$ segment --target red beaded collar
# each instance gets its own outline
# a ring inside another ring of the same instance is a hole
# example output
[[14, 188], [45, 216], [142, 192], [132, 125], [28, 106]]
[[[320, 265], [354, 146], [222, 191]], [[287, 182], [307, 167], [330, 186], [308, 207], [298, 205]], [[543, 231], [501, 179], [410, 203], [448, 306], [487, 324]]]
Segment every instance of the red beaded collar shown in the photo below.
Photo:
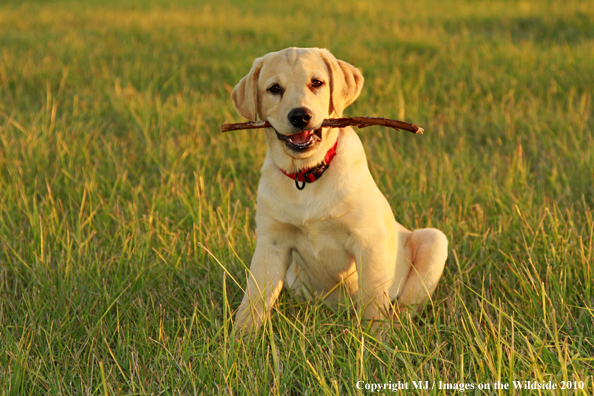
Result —
[[[289, 174], [282, 169], [279, 168], [280, 171], [287, 176], [295, 180], [295, 184], [297, 189], [301, 190], [305, 188], [306, 183], [312, 183], [319, 179], [325, 171], [329, 166], [336, 153], [337, 141], [331, 148], [330, 148], [326, 154], [325, 159], [318, 165], [314, 167], [302, 170], [299, 172]], [[299, 182], [303, 182], [300, 186]]]

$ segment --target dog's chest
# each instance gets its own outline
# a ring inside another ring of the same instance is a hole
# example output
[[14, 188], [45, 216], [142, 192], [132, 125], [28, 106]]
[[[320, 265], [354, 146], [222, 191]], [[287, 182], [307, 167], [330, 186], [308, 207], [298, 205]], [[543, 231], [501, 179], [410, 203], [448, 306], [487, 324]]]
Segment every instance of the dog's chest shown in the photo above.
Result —
[[306, 185], [305, 189], [298, 192], [281, 190], [277, 188], [261, 188], [259, 196], [259, 206], [258, 210], [263, 209], [266, 214], [272, 217], [279, 223], [291, 226], [289, 232], [284, 237], [289, 239], [288, 244], [298, 255], [312, 277], [323, 282], [323, 288], [329, 284], [334, 285], [345, 274], [351, 270], [354, 262], [347, 248], [349, 238], [349, 226], [345, 219], [345, 215], [353, 211], [353, 207], [349, 200], [345, 199], [345, 192], [328, 184], [332, 179], [322, 179], [314, 183]]
[[294, 249], [301, 259], [301, 264], [314, 280], [311, 281], [316, 286], [323, 288], [329, 287], [346, 278], [348, 273], [352, 271], [354, 264], [354, 260], [347, 250], [346, 246], [348, 235], [344, 228], [340, 225], [339, 221], [332, 219], [305, 222], [294, 235]]

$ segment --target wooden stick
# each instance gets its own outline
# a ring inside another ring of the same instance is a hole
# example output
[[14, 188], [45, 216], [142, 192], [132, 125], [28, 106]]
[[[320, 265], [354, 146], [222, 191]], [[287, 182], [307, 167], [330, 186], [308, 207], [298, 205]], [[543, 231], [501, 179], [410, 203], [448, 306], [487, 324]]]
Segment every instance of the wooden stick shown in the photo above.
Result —
[[[357, 126], [358, 128], [362, 128], [373, 125], [386, 126], [398, 130], [402, 129], [417, 134], [423, 134], [424, 130], [421, 128], [413, 124], [401, 121], [383, 118], [371, 117], [347, 117], [343, 118], [325, 119], [322, 123], [322, 127], [339, 128], [349, 126]], [[223, 124], [220, 131], [225, 132], [238, 130], [251, 129], [268, 128], [272, 125], [267, 121], [250, 121], [245, 123]]]

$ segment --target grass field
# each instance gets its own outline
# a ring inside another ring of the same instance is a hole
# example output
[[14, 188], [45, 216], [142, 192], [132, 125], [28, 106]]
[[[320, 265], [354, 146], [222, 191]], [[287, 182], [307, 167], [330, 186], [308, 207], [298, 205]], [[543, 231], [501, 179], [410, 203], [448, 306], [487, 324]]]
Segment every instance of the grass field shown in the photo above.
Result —
[[[594, 90], [594, 1], [449, 1], [357, 2], [342, 0], [214, 2], [174, 1], [34, 1], [27, 4], [10, 0], [0, 3], [0, 395], [171, 395], [204, 394], [271, 395], [372, 394], [356, 385], [402, 381], [415, 394], [534, 394], [527, 390], [494, 390], [494, 382], [533, 381], [562, 385], [564, 381], [584, 381], [579, 391], [543, 390], [540, 394], [591, 394], [594, 387], [594, 123], [592, 97]], [[256, 132], [218, 133], [220, 123], [241, 121], [229, 100], [230, 89], [248, 70], [255, 57], [289, 46], [328, 47], [336, 56], [361, 68], [367, 80], [361, 96], [345, 113], [405, 119], [426, 128], [423, 137], [373, 126], [360, 132], [375, 180], [388, 198], [397, 219], [409, 228], [431, 226], [444, 230], [450, 242], [449, 260], [432, 304], [418, 317], [405, 316], [382, 342], [360, 325], [349, 310], [333, 310], [320, 302], [300, 303], [284, 292], [263, 329], [250, 340], [234, 341], [232, 327], [256, 239], [254, 216], [259, 170], [266, 152], [264, 138]], [[439, 389], [438, 382], [476, 385], [466, 392]], [[429, 381], [430, 390], [412, 390], [412, 381]]]

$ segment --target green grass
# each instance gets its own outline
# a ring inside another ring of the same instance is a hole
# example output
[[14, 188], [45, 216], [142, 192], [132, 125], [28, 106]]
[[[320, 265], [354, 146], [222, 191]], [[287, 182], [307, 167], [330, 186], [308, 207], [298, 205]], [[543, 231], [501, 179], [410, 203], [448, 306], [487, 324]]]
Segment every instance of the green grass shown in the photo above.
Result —
[[[474, 384], [519, 381], [585, 381], [584, 396], [594, 389], [594, 123], [592, 100], [594, 89], [594, 2], [460, 1], [353, 2], [344, 0], [217, 2], [118, 1], [3, 2], [0, 6], [0, 395], [222, 394], [273, 395], [372, 394], [355, 388], [357, 382], [437, 381]], [[254, 57], [289, 46], [326, 46], [337, 56], [361, 68], [367, 80], [362, 94], [346, 114], [399, 118], [425, 127], [426, 135], [416, 136], [373, 126], [360, 132], [374, 178], [389, 200], [398, 221], [411, 228], [431, 226], [444, 230], [451, 244], [446, 270], [431, 305], [417, 318], [406, 317], [381, 342], [359, 325], [353, 311], [331, 309], [320, 302], [300, 303], [284, 292], [263, 329], [250, 340], [234, 341], [232, 327], [256, 239], [254, 216], [257, 181], [266, 149], [263, 137], [255, 131], [219, 134], [220, 123], [239, 121], [229, 98], [230, 89], [248, 71]], [[453, 394], [437, 388], [417, 394]], [[488, 394], [512, 394], [491, 389]]]

